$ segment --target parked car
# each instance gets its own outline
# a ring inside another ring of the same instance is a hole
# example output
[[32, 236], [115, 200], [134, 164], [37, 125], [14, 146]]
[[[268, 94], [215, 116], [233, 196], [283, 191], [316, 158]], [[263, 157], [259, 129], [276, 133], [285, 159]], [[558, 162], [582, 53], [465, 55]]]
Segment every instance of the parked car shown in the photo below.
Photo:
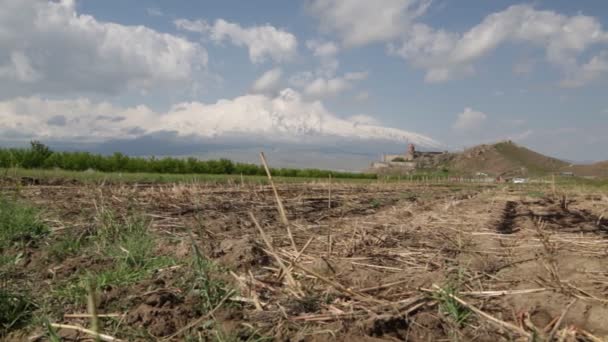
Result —
[[520, 184], [527, 183], [527, 179], [523, 178], [513, 178], [512, 182], [516, 184]]

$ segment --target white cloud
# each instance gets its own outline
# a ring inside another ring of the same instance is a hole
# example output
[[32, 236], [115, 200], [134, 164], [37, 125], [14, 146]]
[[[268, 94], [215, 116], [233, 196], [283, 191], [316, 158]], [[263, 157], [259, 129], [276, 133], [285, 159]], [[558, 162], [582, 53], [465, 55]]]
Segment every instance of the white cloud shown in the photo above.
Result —
[[531, 137], [534, 132], [533, 130], [527, 130], [522, 132], [509, 135], [506, 139], [506, 140], [521, 141], [525, 140]]
[[399, 37], [408, 27], [414, 19], [424, 14], [431, 1], [425, 0], [382, 0], [380, 5], [377, 1], [361, 0], [313, 0], [309, 7], [311, 13], [319, 18], [322, 28], [327, 31], [337, 32], [345, 46], [359, 46], [374, 42], [388, 41]]
[[348, 118], [347, 120], [355, 124], [374, 125], [380, 125], [379, 121], [373, 117], [367, 115], [363, 115], [361, 114], [359, 115], [355, 115]]
[[219, 43], [228, 40], [233, 44], [237, 46], [247, 46], [250, 60], [254, 63], [259, 63], [263, 62], [269, 58], [276, 62], [283, 62], [291, 60], [297, 54], [297, 40], [294, 35], [284, 30], [276, 28], [269, 24], [244, 28], [237, 23], [232, 23], [219, 18], [213, 25], [209, 25], [207, 22], [200, 20], [193, 21], [185, 19], [179, 19], [174, 21], [175, 26], [183, 30], [200, 33]]
[[459, 114], [456, 121], [453, 126], [454, 130], [462, 132], [472, 131], [477, 129], [481, 127], [487, 118], [486, 114], [482, 112], [473, 110], [473, 109], [466, 107], [463, 112]]
[[308, 40], [305, 45], [312, 51], [314, 56], [322, 58], [329, 58], [334, 57], [338, 53], [339, 49], [337, 45], [333, 42], [326, 42], [315, 40]]
[[0, 88], [3, 93], [27, 95], [38, 93], [49, 93], [58, 94], [84, 92], [116, 93], [122, 90], [134, 88], [139, 89], [175, 81], [188, 81], [196, 69], [205, 67], [207, 62], [206, 52], [200, 45], [172, 35], [158, 32], [143, 26], [129, 26], [99, 21], [92, 16], [77, 13], [75, 1], [39, 1], [3, 0], [0, 9]]
[[339, 51], [339, 47], [333, 42], [327, 41], [311, 40], [306, 41], [306, 45], [312, 52], [314, 56], [320, 59], [321, 66], [316, 70], [317, 75], [325, 77], [333, 77], [335, 74], [339, 66], [339, 62], [336, 56]]
[[149, 122], [158, 121], [158, 115], [143, 105], [130, 108], [120, 108], [106, 102], [94, 103], [87, 99], [83, 98], [72, 100], [50, 100], [37, 97], [23, 97], [0, 102], [0, 136], [5, 138], [15, 134], [19, 137], [28, 137], [44, 139], [52, 138], [59, 139], [82, 139], [96, 141], [113, 138], [132, 138], [141, 133], [141, 127]]
[[320, 98], [336, 96], [336, 95], [353, 87], [353, 83], [367, 78], [368, 74], [367, 72], [350, 72], [352, 73], [347, 73], [341, 77], [326, 78], [320, 77], [314, 79], [307, 84], [304, 88], [304, 92], [307, 96], [315, 98]]
[[267, 93], [272, 92], [277, 90], [282, 76], [282, 70], [279, 68], [275, 68], [266, 72], [256, 80], [252, 86], [252, 91], [255, 93]]
[[376, 120], [367, 116], [357, 116], [344, 120], [329, 111], [318, 101], [306, 101], [297, 91], [286, 89], [276, 96], [250, 94], [209, 104], [198, 102], [187, 102], [173, 105], [167, 113], [155, 113], [145, 106], [122, 108], [104, 102], [94, 103], [86, 99], [68, 100], [50, 100], [37, 97], [19, 98], [0, 102], [0, 136], [6, 139], [12, 136], [24, 140], [35, 138], [44, 140], [59, 139], [65, 140], [102, 141], [115, 138], [131, 138], [162, 131], [175, 131], [180, 136], [196, 136], [205, 138], [238, 135], [255, 137], [260, 136], [279, 141], [302, 141], [309, 137], [325, 137], [343, 139], [369, 139], [401, 142], [410, 141], [429, 147], [436, 147], [441, 144], [427, 136], [403, 130], [381, 126]]
[[[581, 72], [577, 59], [581, 54], [595, 44], [608, 43], [608, 33], [602, 30], [600, 22], [595, 18], [583, 15], [565, 16], [552, 11], [535, 10], [531, 5], [514, 5], [501, 12], [490, 14], [479, 24], [462, 34], [435, 29], [425, 24], [416, 23], [406, 33], [400, 46], [391, 45], [390, 51], [408, 60], [412, 65], [426, 70], [426, 81], [431, 82], [440, 82], [470, 74], [474, 71], [473, 62], [487, 55], [503, 43], [510, 42], [529, 43], [545, 49], [547, 61], [561, 69], [567, 75]], [[602, 68], [601, 61], [592, 60], [587, 68]]]
[[25, 83], [32, 83], [40, 80], [41, 76], [39, 72], [33, 69], [30, 60], [23, 52], [19, 51], [14, 51], [10, 53], [10, 62], [0, 67], [0, 79], [4, 78], [5, 79], [14, 80], [18, 82]]
[[603, 75], [608, 74], [608, 50], [604, 50], [597, 55], [591, 58], [590, 61], [577, 68], [572, 71], [568, 78], [562, 80], [561, 85], [565, 87], [579, 87], [598, 79], [602, 77]]

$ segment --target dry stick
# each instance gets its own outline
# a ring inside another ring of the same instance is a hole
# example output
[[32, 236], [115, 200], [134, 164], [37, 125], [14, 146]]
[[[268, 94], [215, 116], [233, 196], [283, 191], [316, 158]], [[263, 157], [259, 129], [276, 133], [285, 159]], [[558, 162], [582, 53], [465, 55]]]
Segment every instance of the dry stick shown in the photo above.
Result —
[[346, 287], [341, 284], [327, 278], [311, 270], [309, 270], [295, 263], [293, 266], [312, 276], [313, 276], [326, 283], [332, 286], [336, 289], [343, 292], [348, 294], [360, 300], [366, 301], [383, 302], [381, 301], [364, 295], [356, 292], [351, 289]]
[[[91, 318], [92, 316], [91, 314], [87, 314], [81, 313], [83, 314], [65, 314], [63, 315], [64, 319], [73, 318]], [[99, 318], [112, 318], [123, 317], [124, 315], [125, 314], [121, 314], [115, 313], [117, 314], [97, 314], [98, 319]]]
[[527, 294], [547, 291], [550, 289], [544, 288], [536, 288], [532, 289], [513, 290], [493, 291], [474, 291], [460, 292], [460, 294], [465, 295], [474, 296], [493, 297], [509, 295]]
[[363, 293], [370, 292], [383, 289], [402, 284], [407, 283], [413, 281], [410, 279], [405, 279], [407, 280], [402, 280], [390, 283], [384, 284], [377, 286], [360, 289], [358, 291]]
[[[289, 272], [290, 272], [293, 270], [293, 263], [296, 263], [308, 247], [314, 238], [315, 237], [311, 237], [304, 246], [296, 255], [292, 262], [291, 261], [292, 265], [291, 264], [288, 268]], [[282, 275], [279, 279], [280, 280], [282, 279]], [[285, 272], [282, 273], [285, 274]]]
[[121, 342], [122, 340], [113, 337], [109, 335], [103, 334], [99, 334], [94, 331], [85, 328], [80, 326], [74, 325], [59, 324], [55, 323], [51, 323], [50, 326], [54, 328], [61, 329], [65, 329], [74, 330], [87, 334], [94, 336], [98, 338], [103, 341], [110, 342]]
[[496, 325], [510, 330], [528, 338], [529, 340], [532, 336], [529, 333], [522, 329], [510, 323], [502, 321], [484, 312], [472, 305], [468, 303], [456, 296], [447, 292], [440, 287], [433, 283], [433, 287], [445, 294], [470, 310], [481, 316], [485, 318]]
[[277, 204], [277, 207], [283, 223], [286, 227], [292, 246], [295, 252], [299, 251], [296, 246], [295, 241], [292, 234], [284, 207], [280, 198], [278, 192], [272, 179], [271, 173], [268, 166], [264, 153], [260, 151], [260, 156], [268, 178], [270, 184], [273, 190]]
[[587, 331], [582, 329], [577, 329], [578, 334], [579, 333], [589, 340], [593, 342], [606, 342], [606, 340], [598, 338]]
[[551, 341], [557, 332], [562, 322], [570, 308], [577, 300], [575, 297], [569, 304], [568, 304], [553, 327], [547, 339], [547, 341]]
[[331, 209], [331, 195], [332, 177], [330, 172], [329, 176], [328, 191], [328, 209]]
[[299, 289], [296, 282], [288, 268], [285, 265], [280, 257], [276, 253], [270, 241], [267, 237], [264, 231], [255, 217], [252, 212], [249, 212], [250, 217], [256, 227], [260, 233], [261, 236], [268, 249], [268, 251], [271, 255], [277, 262], [282, 271], [286, 278], [288, 285], [292, 288], [299, 293]]
[[99, 333], [99, 322], [97, 312], [97, 307], [95, 295], [94, 287], [90, 279], [87, 283], [88, 290], [87, 305], [89, 313], [91, 317], [91, 325], [92, 331], [94, 331], [96, 336], [95, 340], [98, 341], [100, 340]]
[[[328, 248], [327, 255], [328, 259], [331, 255], [332, 251], [332, 240], [331, 229], [331, 225], [329, 225], [328, 228]], [[328, 189], [328, 209], [331, 209], [331, 197], [332, 177], [330, 172], [329, 176]]]

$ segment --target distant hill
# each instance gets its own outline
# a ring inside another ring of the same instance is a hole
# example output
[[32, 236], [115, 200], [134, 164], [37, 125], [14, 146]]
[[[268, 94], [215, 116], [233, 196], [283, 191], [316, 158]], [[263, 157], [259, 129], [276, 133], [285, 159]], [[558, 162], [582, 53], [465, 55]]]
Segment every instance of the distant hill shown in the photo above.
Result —
[[489, 145], [481, 145], [470, 148], [460, 153], [454, 153], [447, 167], [452, 170], [465, 173], [471, 173], [482, 172], [498, 176], [525, 176], [542, 175], [563, 170], [569, 167], [571, 164], [555, 158], [549, 157], [518, 145], [510, 141], [505, 141]]
[[543, 176], [567, 172], [572, 172], [574, 176], [602, 178], [608, 178], [608, 161], [586, 164], [577, 164], [544, 155], [509, 141], [503, 141], [493, 144], [485, 144], [472, 147], [460, 152], [432, 153], [422, 153], [413, 159], [409, 159], [402, 164], [394, 162], [375, 162], [365, 172], [387, 175], [405, 175], [415, 170], [429, 172], [443, 172], [447, 170], [453, 174], [467, 175], [471, 176], [480, 173], [484, 173], [491, 177], [526, 177]]
[[569, 165], [561, 171], [568, 171], [573, 173], [578, 176], [595, 177], [604, 178], [608, 178], [608, 161], [602, 161], [604, 162], [599, 162], [591, 164], [579, 165]]

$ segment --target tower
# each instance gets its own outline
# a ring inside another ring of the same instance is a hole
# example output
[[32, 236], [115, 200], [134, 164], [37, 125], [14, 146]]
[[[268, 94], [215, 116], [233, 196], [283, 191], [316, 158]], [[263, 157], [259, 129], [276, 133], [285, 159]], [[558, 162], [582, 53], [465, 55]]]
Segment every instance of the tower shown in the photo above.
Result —
[[406, 156], [407, 158], [405, 159], [409, 160], [413, 160], [415, 157], [415, 145], [411, 143], [409, 145], [408, 143], [408, 148]]

